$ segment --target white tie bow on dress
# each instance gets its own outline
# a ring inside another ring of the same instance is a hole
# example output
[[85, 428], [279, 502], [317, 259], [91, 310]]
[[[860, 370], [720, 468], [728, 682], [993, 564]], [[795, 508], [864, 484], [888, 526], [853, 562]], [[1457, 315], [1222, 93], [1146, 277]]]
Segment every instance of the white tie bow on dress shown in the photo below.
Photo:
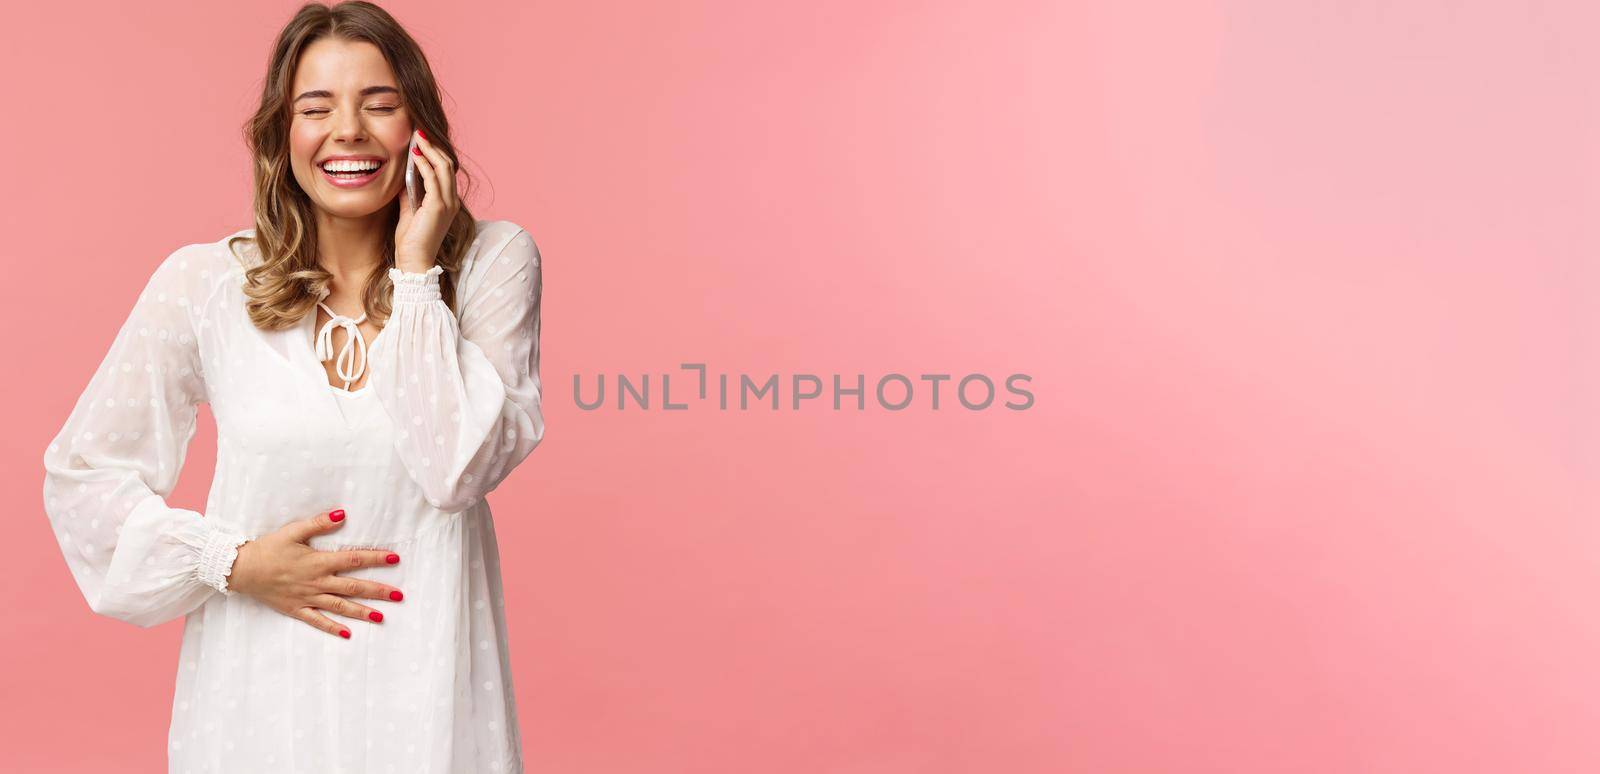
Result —
[[[332, 350], [332, 334], [335, 327], [343, 328], [347, 334], [347, 340], [338, 354], [335, 367], [338, 377], [344, 381], [344, 387], [347, 391], [351, 383], [359, 379], [366, 367], [366, 344], [357, 326], [368, 318], [364, 310], [358, 319], [340, 315], [319, 301], [318, 306], [328, 313], [331, 319], [319, 330], [316, 339], [316, 349], [319, 360], [325, 362], [334, 357]], [[359, 353], [359, 364], [356, 358]]]

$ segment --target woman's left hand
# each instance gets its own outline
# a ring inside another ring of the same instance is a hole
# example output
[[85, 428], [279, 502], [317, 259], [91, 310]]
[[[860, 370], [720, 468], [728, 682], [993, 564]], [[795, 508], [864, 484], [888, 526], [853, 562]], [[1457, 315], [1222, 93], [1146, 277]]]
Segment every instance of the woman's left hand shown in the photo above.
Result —
[[420, 131], [415, 131], [419, 154], [415, 155], [417, 172], [425, 193], [416, 209], [411, 208], [403, 184], [400, 196], [400, 213], [394, 238], [396, 267], [406, 272], [421, 273], [434, 266], [444, 238], [460, 207], [456, 192], [456, 169], [449, 157], [432, 145]]

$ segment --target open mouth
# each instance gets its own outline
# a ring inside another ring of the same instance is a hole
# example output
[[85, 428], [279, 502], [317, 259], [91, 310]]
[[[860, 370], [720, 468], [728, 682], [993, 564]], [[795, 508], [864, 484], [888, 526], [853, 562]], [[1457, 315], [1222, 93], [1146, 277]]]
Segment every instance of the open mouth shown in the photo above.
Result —
[[358, 187], [375, 180], [385, 163], [381, 160], [368, 160], [350, 161], [331, 160], [321, 165], [321, 169], [326, 179], [337, 187]]

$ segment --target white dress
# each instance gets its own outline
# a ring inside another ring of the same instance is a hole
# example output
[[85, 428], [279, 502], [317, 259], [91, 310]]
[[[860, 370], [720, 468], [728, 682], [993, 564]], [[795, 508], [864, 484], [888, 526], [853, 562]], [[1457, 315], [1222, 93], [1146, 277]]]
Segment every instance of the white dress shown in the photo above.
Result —
[[[314, 344], [315, 314], [285, 331], [261, 332], [247, 317], [242, 272], [257, 256], [249, 228], [216, 242], [181, 246], [157, 267], [45, 458], [44, 498], [49, 519], [74, 579], [94, 612], [147, 627], [186, 616], [169, 729], [169, 772], [259, 772], [518, 772], [523, 771], [495, 531], [485, 498], [543, 439], [539, 362], [541, 270], [538, 248], [526, 230], [504, 220], [477, 222], [477, 237], [454, 283], [457, 314], [440, 298], [440, 266], [421, 274], [389, 270], [395, 282], [391, 317], [370, 345], [367, 386], [350, 393], [330, 384]], [[318, 550], [379, 547], [400, 554], [399, 564], [340, 571], [340, 575], [388, 583], [403, 591], [403, 600], [350, 598], [385, 614], [380, 624], [319, 610], [352, 633], [344, 640], [226, 588], [239, 543], [337, 507], [347, 511], [343, 526], [309, 541]], [[201, 402], [210, 403], [218, 428], [218, 459], [204, 514], [166, 505], [183, 463]]]

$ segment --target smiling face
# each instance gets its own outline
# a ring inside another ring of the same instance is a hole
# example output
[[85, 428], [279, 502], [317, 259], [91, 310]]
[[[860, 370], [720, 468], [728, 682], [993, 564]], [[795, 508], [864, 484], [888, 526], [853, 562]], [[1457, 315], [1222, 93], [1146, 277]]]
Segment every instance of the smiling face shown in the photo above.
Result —
[[[289, 135], [291, 169], [296, 180], [317, 207], [333, 217], [362, 218], [379, 211], [395, 201], [403, 184], [406, 159], [413, 124], [390, 66], [374, 44], [327, 37], [306, 46], [294, 74]], [[336, 161], [348, 157], [356, 160]]]

